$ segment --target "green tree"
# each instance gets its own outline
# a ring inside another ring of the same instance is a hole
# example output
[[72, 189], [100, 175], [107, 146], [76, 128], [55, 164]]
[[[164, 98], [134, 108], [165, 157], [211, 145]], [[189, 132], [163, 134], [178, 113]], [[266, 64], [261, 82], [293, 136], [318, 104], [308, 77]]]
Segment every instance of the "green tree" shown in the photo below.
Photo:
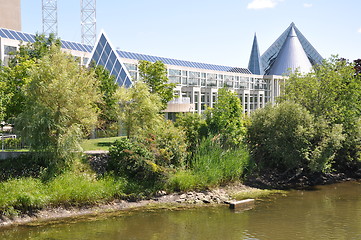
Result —
[[7, 121], [11, 121], [24, 110], [25, 94], [25, 89], [30, 80], [29, 75], [30, 70], [37, 60], [48, 54], [49, 54], [50, 48], [56, 48], [60, 50], [61, 43], [59, 39], [56, 39], [52, 34], [47, 37], [43, 35], [35, 35], [35, 42], [26, 44], [21, 44], [18, 51], [13, 53], [9, 65], [3, 68], [0, 74], [1, 81], [5, 81], [5, 87], [3, 92], [9, 99], [4, 106], [4, 119]]
[[29, 69], [29, 84], [26, 86], [25, 93], [24, 111], [20, 113], [16, 120], [16, 126], [22, 137], [32, 150], [40, 154], [47, 154], [50, 165], [60, 168], [66, 166], [72, 160], [73, 154], [80, 150], [79, 142], [84, 134], [88, 134], [91, 129], [95, 127], [97, 116], [95, 103], [99, 98], [97, 91], [97, 82], [92, 73], [86, 69], [79, 66], [77, 62], [71, 56], [61, 52], [56, 48], [51, 48], [49, 54], [44, 56], [36, 62], [36, 64]]
[[357, 63], [349, 63], [343, 59], [333, 57], [316, 66], [313, 71], [305, 75], [296, 74], [292, 74], [287, 81], [285, 88], [285, 93], [280, 99], [281, 102], [290, 100], [300, 104], [306, 108], [312, 114], [317, 118], [323, 118], [331, 125], [338, 124], [342, 124], [343, 128], [343, 132], [346, 136], [343, 146], [340, 150], [337, 158], [336, 165], [345, 166], [351, 162], [355, 163], [360, 160], [361, 150], [361, 129], [359, 125], [361, 114], [361, 74], [355, 74], [355, 67], [357, 67]]
[[159, 95], [163, 104], [162, 109], [164, 109], [167, 107], [167, 103], [174, 98], [174, 87], [177, 86], [173, 83], [168, 83], [169, 81], [167, 74], [167, 69], [164, 63], [160, 61], [157, 61], [153, 63], [147, 61], [141, 60], [139, 63], [138, 67], [141, 80], [145, 82], [149, 87], [151, 92]]
[[19, 46], [19, 50], [15, 53], [13, 53], [13, 57], [11, 61], [10, 62], [10, 66], [12, 66], [27, 60], [32, 59], [40, 59], [46, 55], [49, 54], [50, 49], [53, 48], [57, 48], [59, 51], [61, 47], [61, 41], [58, 37], [57, 39], [54, 34], [50, 34], [49, 36], [41, 35], [36, 34], [38, 35], [35, 36], [35, 41], [32, 43], [22, 44]]
[[97, 106], [99, 109], [98, 128], [104, 130], [110, 130], [113, 128], [117, 129], [118, 123], [119, 106], [117, 97], [116, 96], [116, 92], [119, 87], [115, 80], [115, 77], [108, 72], [102, 65], [95, 66], [93, 62], [90, 66], [95, 72], [95, 77], [98, 81], [99, 90], [101, 97], [100, 102], [97, 102]]
[[253, 158], [260, 169], [270, 169], [281, 172], [299, 168], [306, 168], [312, 171], [327, 171], [331, 170], [331, 162], [335, 159], [337, 151], [340, 149], [344, 136], [342, 133], [342, 126], [338, 124], [331, 126], [324, 120], [320, 118], [316, 119], [307, 109], [298, 104], [286, 101], [278, 105], [267, 105], [265, 108], [256, 110], [251, 116], [251, 124], [248, 126], [247, 139]]
[[206, 136], [207, 134], [207, 128], [205, 120], [203, 119], [201, 115], [192, 113], [180, 113], [177, 117], [175, 124], [175, 126], [183, 130], [185, 133], [187, 145], [187, 151], [190, 153], [189, 158], [193, 158], [201, 142], [202, 138]]
[[297, 73], [291, 75], [287, 82], [284, 95], [280, 99], [281, 101], [290, 100], [298, 103], [305, 107], [313, 114], [317, 117], [321, 116], [332, 123], [344, 124], [346, 128], [354, 123], [361, 115], [361, 76], [355, 76], [354, 64], [351, 64], [344, 60], [341, 60], [334, 56], [330, 59], [323, 62], [323, 64], [315, 66], [313, 71], [305, 75], [301, 75]]
[[119, 115], [122, 126], [126, 131], [126, 134], [128, 138], [134, 137], [146, 133], [153, 132], [156, 126], [158, 126], [160, 121], [164, 121], [164, 117], [160, 115], [160, 113], [162, 106], [160, 98], [157, 94], [152, 94], [149, 90], [148, 86], [145, 83], [139, 82], [134, 84], [132, 88], [120, 88], [117, 93], [118, 98], [121, 110]]
[[240, 100], [235, 93], [227, 89], [223, 88], [218, 91], [218, 99], [213, 109], [209, 109], [206, 115], [206, 122], [208, 126], [209, 130], [212, 134], [219, 134], [221, 142], [225, 147], [232, 147], [240, 145], [245, 135], [246, 129], [244, 123], [242, 108]]

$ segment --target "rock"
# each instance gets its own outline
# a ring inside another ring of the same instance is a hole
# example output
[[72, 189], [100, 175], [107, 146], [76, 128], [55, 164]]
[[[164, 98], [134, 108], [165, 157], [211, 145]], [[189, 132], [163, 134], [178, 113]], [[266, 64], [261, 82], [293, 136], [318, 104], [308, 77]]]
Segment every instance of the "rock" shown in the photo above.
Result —
[[181, 194], [179, 198], [182, 199], [186, 199], [187, 197], [187, 195], [186, 194], [182, 194], [182, 196]]

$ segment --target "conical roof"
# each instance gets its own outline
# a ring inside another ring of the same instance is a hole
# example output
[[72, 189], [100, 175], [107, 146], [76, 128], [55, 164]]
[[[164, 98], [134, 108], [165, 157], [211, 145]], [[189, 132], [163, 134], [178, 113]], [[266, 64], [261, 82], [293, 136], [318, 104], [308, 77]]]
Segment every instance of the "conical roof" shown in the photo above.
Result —
[[251, 53], [249, 62], [248, 67], [249, 70], [254, 74], [260, 75], [263, 74], [263, 70], [261, 65], [259, 48], [256, 34], [255, 33], [254, 38]]
[[312, 45], [306, 38], [299, 30], [295, 25], [293, 22], [290, 25], [277, 39], [261, 56], [261, 64], [266, 75], [269, 71], [276, 58], [289, 35], [292, 28], [296, 34], [302, 46], [312, 65], [317, 64], [321, 64], [323, 59], [322, 57]]
[[302, 46], [293, 26], [292, 26], [287, 37], [278, 54], [272, 65], [267, 73], [269, 75], [279, 75], [288, 74], [297, 70], [302, 73], [306, 73], [310, 71], [312, 67], [312, 65], [306, 54], [306, 53]]

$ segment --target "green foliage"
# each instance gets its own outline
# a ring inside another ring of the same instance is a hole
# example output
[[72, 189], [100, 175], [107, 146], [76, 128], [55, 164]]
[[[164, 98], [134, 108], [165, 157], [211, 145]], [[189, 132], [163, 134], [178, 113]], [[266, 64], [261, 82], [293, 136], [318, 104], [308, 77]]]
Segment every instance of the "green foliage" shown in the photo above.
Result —
[[185, 192], [186, 191], [198, 189], [203, 187], [202, 182], [201, 176], [195, 174], [190, 170], [181, 170], [183, 171], [178, 171], [173, 174], [170, 175], [168, 180], [167, 181], [166, 187], [171, 191], [181, 191]]
[[355, 76], [355, 72], [354, 65], [346, 62], [346, 61], [337, 59], [337, 57], [333, 57], [330, 59], [324, 61], [322, 65], [317, 65], [312, 72], [305, 75], [300, 75], [299, 73], [293, 74], [289, 78], [285, 87], [285, 93], [280, 100], [289, 100], [300, 104], [317, 117], [322, 117], [331, 123], [343, 124], [346, 129], [361, 115], [361, 76]]
[[233, 147], [241, 145], [246, 131], [246, 129], [244, 126], [242, 107], [239, 99], [234, 92], [224, 88], [218, 91], [218, 99], [213, 109], [209, 109], [206, 115], [206, 121], [210, 132], [215, 135], [219, 134], [222, 145], [226, 147]]
[[25, 93], [25, 89], [30, 81], [29, 76], [30, 69], [36, 64], [34, 59], [23, 59], [16, 64], [10, 67], [4, 67], [2, 71], [0, 71], [0, 82], [3, 87], [5, 87], [0, 90], [0, 94], [5, 97], [1, 99], [2, 111], [3, 119], [8, 122], [11, 121], [21, 113], [25, 108], [24, 102], [26, 98]]
[[22, 142], [20, 138], [5, 138], [7, 139], [0, 140], [0, 148], [4, 147], [4, 149], [19, 149], [21, 148]]
[[275, 170], [284, 171], [296, 168], [309, 168], [313, 171], [325, 171], [330, 170], [330, 165], [334, 159], [337, 151], [341, 146], [341, 143], [344, 139], [341, 125], [329, 126], [326, 121], [321, 118], [316, 119], [303, 107], [298, 104], [290, 102], [285, 102], [275, 106], [268, 105], [264, 108], [256, 111], [251, 115], [253, 121], [248, 128], [248, 141], [253, 158], [260, 168], [270, 168]]
[[125, 129], [127, 137], [134, 137], [140, 134], [145, 133], [154, 132], [155, 128], [163, 121], [163, 117], [160, 115], [161, 107], [161, 102], [159, 96], [150, 92], [146, 84], [140, 82], [135, 84], [132, 88], [120, 88], [117, 93], [121, 109], [119, 117], [121, 123]]
[[169, 79], [167, 77], [167, 69], [164, 63], [160, 61], [157, 61], [153, 63], [147, 61], [141, 60], [139, 63], [138, 67], [141, 80], [145, 82], [149, 87], [151, 92], [159, 95], [162, 103], [162, 109], [165, 109], [167, 107], [167, 103], [174, 98], [174, 90], [173, 90], [176, 85], [173, 83], [168, 83]]
[[249, 165], [249, 154], [243, 145], [238, 148], [225, 150], [221, 145], [217, 139], [211, 139], [210, 137], [203, 139], [194, 158], [189, 169], [178, 171], [173, 174], [171, 174], [167, 182], [167, 188], [177, 191], [183, 191], [199, 189], [205, 189], [211, 186], [217, 186], [224, 183], [240, 180], [244, 175]]
[[187, 155], [187, 144], [186, 144], [184, 132], [178, 128], [174, 126], [173, 122], [169, 121], [164, 121], [163, 124], [160, 124], [155, 131], [147, 136], [141, 136], [137, 138], [138, 141], [143, 143], [144, 146], [153, 154], [155, 163], [158, 165], [168, 168], [175, 168], [183, 166], [184, 161]]
[[0, 183], [0, 214], [9, 215], [9, 216], [34, 210], [41, 209], [46, 206], [80, 206], [108, 201], [122, 196], [127, 184], [124, 180], [108, 176], [98, 179], [91, 173], [75, 171], [70, 171], [62, 174], [45, 183], [36, 178], [26, 177], [8, 180]]
[[177, 115], [177, 119], [175, 123], [175, 126], [181, 129], [185, 132], [185, 134], [187, 145], [187, 151], [190, 153], [189, 158], [192, 158], [196, 152], [201, 141], [201, 139], [207, 135], [207, 128], [205, 120], [203, 120], [201, 115], [192, 113], [179, 113], [181, 114]]
[[48, 154], [49, 160], [49, 164], [58, 167], [63, 167], [73, 158], [73, 154], [80, 150], [79, 142], [84, 134], [88, 134], [95, 124], [97, 116], [94, 104], [98, 99], [99, 96], [96, 91], [97, 83], [93, 75], [85, 69], [80, 67], [70, 56], [63, 53], [54, 48], [51, 53], [38, 60], [36, 64], [29, 69], [29, 77], [30, 81], [26, 88], [26, 97], [23, 111], [18, 117], [16, 123], [17, 128], [25, 142], [31, 149], [38, 153]]
[[357, 74], [357, 60], [353, 63], [349, 63], [343, 59], [339, 59], [335, 56], [330, 59], [323, 62], [323, 64], [315, 67], [313, 72], [303, 75], [295, 74], [291, 75], [285, 87], [285, 94], [280, 99], [280, 101], [293, 101], [302, 105], [312, 114], [317, 118], [322, 118], [326, 120], [329, 125], [342, 124], [345, 140], [341, 149], [339, 150], [336, 164], [340, 166], [349, 164], [360, 160], [361, 140], [359, 136], [361, 133], [358, 124], [361, 114], [361, 74]]
[[90, 66], [94, 70], [95, 78], [99, 81], [98, 85], [101, 98], [97, 103], [97, 106], [100, 110], [98, 118], [98, 128], [103, 130], [107, 130], [115, 125], [115, 126], [119, 126], [118, 122], [119, 106], [116, 95], [116, 92], [119, 87], [117, 84], [113, 75], [110, 75], [110, 72], [100, 65], [96, 66], [93, 61]]
[[81, 173], [74, 171], [68, 171], [59, 176], [55, 178], [47, 184], [47, 188], [49, 196], [49, 202], [53, 205], [80, 205], [93, 204], [110, 200], [115, 196], [121, 194], [124, 188], [125, 184], [121, 181], [115, 181], [115, 179], [110, 177], [100, 178], [102, 179], [97, 180], [93, 174], [85, 173]]
[[209, 137], [204, 139], [201, 143], [195, 156], [192, 163], [192, 168], [195, 173], [199, 175], [203, 176], [206, 184], [212, 185], [216, 185], [227, 182], [231, 181], [238, 180], [242, 177], [249, 163], [249, 155], [247, 150], [245, 146], [239, 146], [238, 148], [230, 149], [225, 150], [220, 143], [218, 139]]
[[0, 183], [0, 214], [11, 215], [21, 212], [30, 211], [36, 209], [41, 208], [48, 203], [49, 198], [46, 191], [43, 187], [43, 185], [39, 179], [29, 178], [24, 178], [20, 179], [15, 179]]
[[61, 41], [58, 37], [57, 39], [54, 34], [50, 34], [50, 35], [46, 37], [45, 35], [38, 35], [38, 33], [35, 37], [35, 42], [26, 44], [20, 45], [18, 52], [14, 53], [14, 55], [11, 62], [11, 65], [15, 65], [20, 63], [21, 62], [31, 59], [35, 60], [36, 59], [40, 59], [45, 56], [48, 55], [51, 50], [51, 48], [55, 48], [59, 50], [60, 50], [61, 46]]
[[154, 162], [154, 156], [145, 148], [136, 142], [133, 142], [127, 138], [123, 138], [116, 141], [110, 149], [109, 153], [110, 155], [109, 170], [114, 171], [118, 175], [127, 177], [134, 180], [151, 181], [155, 182], [161, 179], [164, 172], [163, 168], [158, 165]]
[[0, 94], [1, 98], [0, 105], [0, 119], [4, 119], [8, 122], [11, 121], [19, 115], [25, 108], [24, 103], [26, 98], [25, 91], [27, 85], [31, 79], [29, 77], [30, 70], [35, 64], [38, 59], [40, 59], [49, 53], [51, 48], [56, 48], [60, 51], [61, 42], [52, 35], [46, 37], [43, 35], [36, 35], [35, 37], [36, 41], [34, 43], [22, 44], [17, 52], [13, 53], [9, 66], [3, 68], [0, 74]]

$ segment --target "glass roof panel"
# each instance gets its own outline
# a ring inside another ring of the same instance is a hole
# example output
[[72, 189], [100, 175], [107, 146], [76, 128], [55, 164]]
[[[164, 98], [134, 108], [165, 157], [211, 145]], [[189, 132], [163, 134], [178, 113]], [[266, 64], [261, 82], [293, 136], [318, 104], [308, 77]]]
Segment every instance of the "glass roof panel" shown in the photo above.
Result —
[[21, 37], [16, 33], [18, 32], [12, 31], [14, 30], [9, 30], [9, 31], [15, 38], [17, 40], [21, 41], [22, 40]]
[[15, 39], [15, 37], [11, 35], [11, 33], [6, 29], [2, 29], [3, 31], [7, 36], [7, 37], [11, 39]]
[[1, 27], [0, 30], [0, 37], [7, 38], [8, 38], [4, 32], [3, 33]]

